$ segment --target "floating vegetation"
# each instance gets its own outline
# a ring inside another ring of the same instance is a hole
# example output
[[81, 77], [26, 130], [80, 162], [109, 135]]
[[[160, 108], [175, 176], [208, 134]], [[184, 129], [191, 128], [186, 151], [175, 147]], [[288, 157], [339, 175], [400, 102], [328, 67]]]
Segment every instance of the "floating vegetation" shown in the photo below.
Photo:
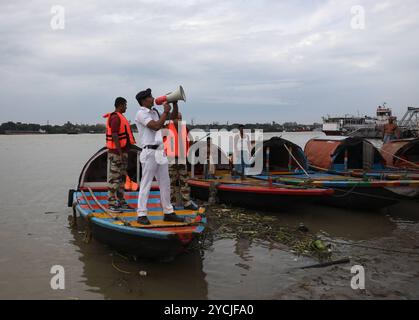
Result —
[[309, 229], [301, 224], [294, 228], [282, 225], [279, 217], [258, 212], [253, 210], [227, 206], [228, 205], [214, 205], [207, 207], [208, 229], [201, 241], [201, 249], [208, 248], [214, 240], [226, 238], [245, 239], [252, 241], [258, 241], [267, 243], [270, 247], [275, 247], [290, 251], [298, 255], [302, 255], [319, 256], [325, 253], [330, 253], [330, 246], [327, 246], [313, 234], [309, 232]]

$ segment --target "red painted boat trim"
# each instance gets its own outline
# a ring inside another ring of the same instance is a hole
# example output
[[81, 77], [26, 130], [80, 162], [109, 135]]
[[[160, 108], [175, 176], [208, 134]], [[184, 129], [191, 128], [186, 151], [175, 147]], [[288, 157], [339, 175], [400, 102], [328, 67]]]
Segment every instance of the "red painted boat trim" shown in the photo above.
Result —
[[[138, 195], [125, 195], [125, 199], [130, 200], [134, 199], [138, 199]], [[95, 197], [99, 200], [108, 200], [108, 197], [106, 196], [97, 196]], [[160, 197], [160, 195], [149, 195], [149, 199], [155, 198], [153, 199], [159, 199]], [[86, 197], [89, 201], [93, 201], [93, 197], [89, 196], [86, 196]]]
[[[161, 208], [161, 207], [160, 203], [148, 203], [147, 206], [147, 208]], [[100, 206], [96, 204], [90, 203], [91, 206], [94, 210], [98, 210], [102, 208]], [[88, 205], [86, 204], [81, 204], [80, 207], [84, 209], [89, 209]], [[137, 207], [137, 205], [135, 204], [128, 204], [132, 209], [136, 209]], [[105, 208], [108, 208], [108, 204], [103, 204], [101, 205]]]
[[[305, 196], [330, 195], [335, 192], [331, 189], [294, 189], [270, 187], [256, 186], [238, 186], [226, 184], [221, 184], [217, 186], [218, 190], [239, 192], [244, 193], [267, 194], [285, 195], [298, 196]], [[188, 183], [189, 185], [198, 187], [209, 188], [210, 183], [205, 181], [189, 180]]]
[[[103, 187], [91, 187], [89, 188], [93, 190], [91, 191], [98, 191], [107, 192], [108, 190], [108, 189]], [[151, 188], [152, 191], [158, 191], [159, 189], [160, 188], [156, 185], [152, 185]], [[89, 192], [88, 188], [86, 187], [81, 187], [80, 190], [87, 192]], [[138, 190], [136, 191], [129, 190], [125, 190], [125, 192], [138, 192]]]

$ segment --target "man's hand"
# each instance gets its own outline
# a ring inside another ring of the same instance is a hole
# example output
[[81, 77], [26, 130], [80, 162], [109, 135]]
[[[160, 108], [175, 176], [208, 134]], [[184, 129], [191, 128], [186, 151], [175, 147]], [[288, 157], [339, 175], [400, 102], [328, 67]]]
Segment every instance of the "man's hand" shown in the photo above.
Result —
[[161, 129], [164, 125], [164, 124], [168, 117], [171, 109], [171, 105], [167, 102], [166, 101], [163, 105], [164, 107], [164, 111], [162, 115], [160, 117], [158, 121], [152, 120], [148, 122], [147, 127], [151, 129], [156, 131]]
[[122, 149], [120, 143], [119, 137], [117, 133], [112, 133], [112, 137], [116, 146], [116, 148], [118, 152], [118, 153], [122, 158]]
[[164, 107], [164, 111], [165, 113], [169, 113], [171, 109], [171, 107], [170, 102], [169, 104], [166, 100], [166, 103], [165, 101], [163, 105]]

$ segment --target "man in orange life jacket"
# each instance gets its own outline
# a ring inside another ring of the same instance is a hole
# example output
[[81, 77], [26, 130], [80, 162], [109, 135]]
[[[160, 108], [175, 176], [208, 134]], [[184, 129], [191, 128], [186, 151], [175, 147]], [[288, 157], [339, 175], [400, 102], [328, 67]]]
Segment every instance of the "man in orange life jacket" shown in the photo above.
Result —
[[174, 102], [170, 120], [167, 128], [169, 131], [164, 140], [166, 154], [169, 159], [169, 172], [171, 185], [171, 203], [177, 203], [176, 190], [177, 185], [180, 189], [182, 208], [189, 210], [197, 210], [198, 206], [190, 199], [190, 187], [187, 181], [189, 177], [187, 169], [186, 161], [189, 148], [189, 144], [188, 133], [186, 125], [182, 120], [182, 115], [178, 109], [178, 103]]
[[116, 213], [131, 209], [124, 198], [124, 188], [125, 178], [127, 174], [128, 158], [128, 153], [131, 145], [135, 144], [135, 140], [129, 122], [122, 113], [126, 113], [127, 105], [127, 100], [119, 96], [115, 101], [115, 111], [104, 116], [107, 120], [106, 127], [106, 145], [108, 149], [108, 160], [110, 164], [110, 168], [108, 180], [108, 199], [109, 211]]

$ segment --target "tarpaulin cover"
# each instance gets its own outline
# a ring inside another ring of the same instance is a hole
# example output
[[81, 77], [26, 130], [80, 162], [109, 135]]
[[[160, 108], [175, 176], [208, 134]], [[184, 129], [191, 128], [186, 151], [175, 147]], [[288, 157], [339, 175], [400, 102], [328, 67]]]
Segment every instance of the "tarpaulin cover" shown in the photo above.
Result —
[[[367, 166], [367, 159], [371, 168], [382, 168], [384, 161], [379, 152], [370, 142], [365, 139], [357, 137], [349, 137], [343, 138], [339, 137], [339, 139], [311, 139], [306, 145], [304, 151], [309, 162], [313, 166], [322, 169], [332, 170], [361, 169], [365, 169]], [[346, 151], [348, 151], [347, 155], [348, 157], [346, 165], [344, 164]], [[367, 145], [372, 148], [370, 153], [367, 152], [368, 148], [363, 148]]]
[[[381, 153], [386, 162], [386, 165], [391, 167], [408, 168], [413, 168], [418, 169], [419, 163], [419, 139], [405, 139], [403, 140], [395, 140], [383, 145], [381, 149]], [[401, 160], [402, 158], [410, 162], [408, 162]], [[417, 164], [415, 165], [411, 163]]]
[[[288, 150], [290, 151], [292, 155], [295, 159], [291, 158], [291, 162], [292, 170], [302, 168], [307, 169], [308, 163], [303, 151], [301, 147], [290, 141], [279, 137], [274, 137], [269, 140], [263, 142], [263, 154], [264, 166], [266, 159], [266, 151], [269, 146], [270, 152], [269, 160], [270, 170], [274, 170], [287, 169], [289, 165], [290, 157]], [[260, 151], [260, 147], [256, 149]]]
[[331, 169], [332, 165], [333, 157], [337, 149], [344, 141], [323, 140], [319, 140], [313, 139], [308, 141], [305, 147], [304, 152], [307, 158], [309, 163], [314, 166], [325, 169]]

